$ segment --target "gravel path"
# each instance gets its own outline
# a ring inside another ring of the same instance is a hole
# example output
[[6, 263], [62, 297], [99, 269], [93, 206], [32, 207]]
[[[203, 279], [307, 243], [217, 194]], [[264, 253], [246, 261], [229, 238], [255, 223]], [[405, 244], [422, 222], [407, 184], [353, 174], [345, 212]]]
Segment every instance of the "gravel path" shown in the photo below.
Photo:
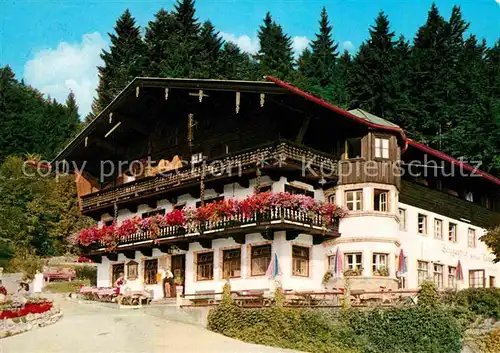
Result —
[[240, 342], [214, 333], [197, 326], [169, 321], [151, 316], [136, 310], [101, 308], [86, 304], [79, 304], [62, 300], [57, 300], [65, 316], [56, 324], [11, 337], [0, 340], [0, 353], [7, 353], [123, 353], [147, 353], [180, 352], [187, 353], [220, 352], [251, 353], [292, 352], [290, 351]]

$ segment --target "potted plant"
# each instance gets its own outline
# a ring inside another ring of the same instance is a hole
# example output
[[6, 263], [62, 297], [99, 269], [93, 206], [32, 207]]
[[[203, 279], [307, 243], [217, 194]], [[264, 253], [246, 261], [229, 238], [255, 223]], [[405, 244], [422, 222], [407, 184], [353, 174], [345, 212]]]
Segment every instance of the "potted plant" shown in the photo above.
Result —
[[351, 268], [344, 271], [344, 276], [348, 277], [353, 276], [361, 276], [362, 274], [362, 270], [364, 270], [360, 267], [354, 267], [356, 268]]
[[379, 276], [388, 277], [389, 275], [389, 270], [386, 266], [382, 266], [378, 268], [374, 271], [374, 276]]

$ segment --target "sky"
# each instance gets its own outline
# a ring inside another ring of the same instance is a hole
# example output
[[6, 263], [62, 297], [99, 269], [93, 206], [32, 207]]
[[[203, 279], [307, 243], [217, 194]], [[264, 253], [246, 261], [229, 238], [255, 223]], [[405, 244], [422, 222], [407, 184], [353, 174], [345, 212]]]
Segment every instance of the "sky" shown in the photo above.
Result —
[[[60, 101], [64, 101], [70, 91], [74, 91], [82, 118], [89, 112], [98, 80], [96, 66], [101, 65], [100, 52], [108, 47], [109, 40], [108, 33], [112, 31], [116, 20], [125, 9], [129, 8], [139, 25], [144, 28], [160, 8], [171, 9], [176, 1], [170, 0], [0, 0], [0, 66], [10, 65], [19, 79]], [[272, 16], [292, 38], [295, 52], [300, 53], [316, 35], [321, 7], [326, 6], [333, 29], [333, 35], [340, 48], [353, 52], [368, 36], [368, 29], [381, 9], [388, 15], [393, 30], [409, 39], [413, 38], [417, 28], [425, 22], [432, 0], [385, 0], [381, 1], [351, 0], [198, 0], [196, 4], [197, 16], [202, 21], [210, 19], [224, 38], [238, 44], [242, 49], [253, 53], [258, 50], [257, 31], [267, 11], [271, 12]], [[448, 18], [454, 4], [461, 6], [464, 16], [471, 24], [469, 32], [487, 40], [489, 46], [500, 38], [500, 0], [435, 0], [443, 17]]]

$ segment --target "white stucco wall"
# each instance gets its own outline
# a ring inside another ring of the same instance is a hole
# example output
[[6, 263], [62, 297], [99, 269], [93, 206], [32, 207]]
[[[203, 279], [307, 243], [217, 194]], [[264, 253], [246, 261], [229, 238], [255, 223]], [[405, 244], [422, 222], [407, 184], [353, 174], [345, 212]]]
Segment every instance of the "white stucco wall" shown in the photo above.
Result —
[[[464, 280], [457, 283], [459, 289], [469, 287], [468, 275], [470, 270], [484, 269], [487, 288], [489, 276], [494, 276], [497, 288], [500, 277], [500, 264], [492, 264], [493, 258], [484, 243], [478, 239], [484, 234], [484, 229], [462, 221], [450, 218], [401, 203], [398, 206], [406, 210], [406, 229], [399, 231], [400, 244], [408, 258], [408, 285], [412, 288], [417, 287], [417, 261], [425, 261], [429, 263], [429, 272], [432, 276], [432, 263], [444, 264], [444, 281], [446, 287], [448, 266], [456, 267], [459, 259], [463, 268]], [[418, 234], [418, 213], [427, 215], [427, 235]], [[436, 218], [443, 221], [443, 239], [436, 239], [434, 235], [434, 222]], [[449, 221], [457, 225], [457, 243], [448, 240], [448, 227]], [[468, 228], [475, 229], [477, 247], [473, 248], [468, 247]]]
[[[429, 263], [429, 273], [432, 278], [432, 264], [437, 262], [443, 265], [443, 281], [446, 288], [448, 266], [456, 267], [459, 258], [463, 267], [464, 281], [458, 282], [458, 288], [469, 287], [468, 273], [469, 269], [485, 269], [486, 287], [490, 275], [495, 277], [497, 287], [500, 280], [500, 264], [495, 265], [491, 262], [492, 258], [484, 244], [477, 240], [477, 248], [469, 248], [467, 244], [467, 228], [474, 228], [478, 239], [483, 233], [483, 229], [459, 220], [455, 220], [398, 202], [398, 191], [395, 186], [380, 184], [366, 183], [354, 185], [343, 185], [336, 188], [336, 202], [341, 205], [345, 204], [344, 196], [346, 190], [363, 189], [363, 210], [352, 212], [340, 222], [341, 238], [318, 245], [313, 245], [312, 236], [301, 233], [295, 240], [287, 241], [285, 231], [276, 232], [272, 245], [272, 254], [276, 253], [283, 275], [279, 278], [284, 289], [303, 290], [323, 290], [322, 278], [328, 267], [328, 256], [334, 254], [338, 246], [343, 253], [361, 252], [363, 272], [359, 278], [353, 278], [364, 285], [369, 282], [372, 289], [378, 289], [378, 280], [381, 284], [396, 286], [396, 258], [402, 248], [407, 258], [408, 270], [406, 277], [406, 288], [417, 289], [417, 261], [425, 261]], [[273, 283], [265, 276], [251, 277], [250, 272], [250, 247], [268, 242], [258, 233], [247, 233], [244, 245], [237, 244], [231, 237], [212, 240], [212, 249], [205, 249], [197, 242], [191, 243], [186, 253], [185, 274], [185, 293], [192, 293], [203, 291], [221, 291], [225, 281], [222, 277], [222, 250], [235, 247], [241, 247], [241, 277], [230, 280], [233, 290], [256, 289], [265, 290], [273, 287]], [[309, 278], [292, 276], [292, 244], [310, 247], [310, 259]], [[195, 259], [199, 251], [214, 251], [214, 280], [197, 281]], [[255, 178], [246, 189], [236, 183], [225, 185], [223, 194], [216, 194], [212, 188], [205, 191], [205, 198], [223, 196], [227, 199], [231, 198], [242, 199], [253, 193]], [[104, 256], [98, 267], [98, 286], [110, 286], [110, 266], [115, 263], [125, 263], [131, 260], [120, 253], [117, 262], [111, 262]], [[372, 256], [375, 253], [387, 254], [390, 277], [386, 278], [374, 277], [372, 273]], [[389, 190], [389, 212], [374, 211], [373, 200], [375, 189]], [[129, 281], [128, 285], [140, 289], [144, 276], [143, 272], [144, 256], [136, 250], [135, 261], [139, 263], [139, 275], [137, 280]], [[117, 222], [153, 210], [146, 205], [140, 205], [136, 214], [126, 210], [120, 210]], [[417, 213], [427, 214], [428, 234], [424, 236], [417, 232]], [[273, 193], [283, 191], [287, 180], [283, 177], [276, 183], [264, 176], [261, 181], [261, 185], [272, 184]], [[448, 241], [448, 222], [458, 224], [458, 243]], [[433, 227], [435, 217], [443, 221], [443, 240], [434, 238]], [[325, 199], [323, 190], [298, 182], [292, 184], [314, 191], [315, 198], [319, 200]], [[197, 201], [187, 193], [178, 197], [178, 202], [185, 202], [187, 207], [195, 207]], [[399, 208], [406, 209], [406, 228], [400, 230]], [[156, 300], [163, 295], [161, 284], [145, 286], [154, 291]], [[166, 200], [159, 200], [157, 209], [162, 208], [169, 212], [174, 207]], [[154, 249], [152, 258], [171, 256]]]

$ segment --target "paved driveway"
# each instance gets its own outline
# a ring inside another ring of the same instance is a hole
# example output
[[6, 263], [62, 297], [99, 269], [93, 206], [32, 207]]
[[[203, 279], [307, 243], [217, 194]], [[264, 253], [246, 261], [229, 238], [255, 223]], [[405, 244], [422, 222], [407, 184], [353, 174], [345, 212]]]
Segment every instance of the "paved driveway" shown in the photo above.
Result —
[[64, 313], [64, 317], [56, 324], [0, 340], [0, 353], [7, 353], [115, 353], [127, 352], [134, 353], [145, 352], [149, 353], [172, 352], [194, 353], [213, 352], [232, 352], [253, 353], [290, 352], [290, 351], [244, 343], [216, 334], [197, 326], [174, 322], [151, 316], [137, 310], [122, 310], [107, 308], [99, 308], [91, 305], [72, 303], [63, 300], [59, 302]]

